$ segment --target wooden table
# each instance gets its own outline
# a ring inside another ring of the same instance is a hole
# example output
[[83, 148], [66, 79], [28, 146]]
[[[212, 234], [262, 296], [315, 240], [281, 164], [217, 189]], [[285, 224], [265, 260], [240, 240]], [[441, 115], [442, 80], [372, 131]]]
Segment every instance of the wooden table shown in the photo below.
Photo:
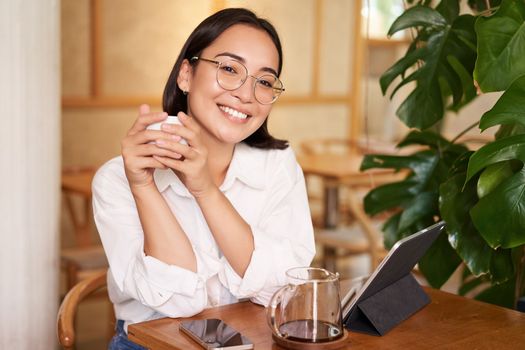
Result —
[[298, 155], [297, 159], [302, 168], [305, 175], [314, 175], [323, 178], [324, 194], [324, 205], [323, 209], [324, 227], [329, 228], [336, 228], [338, 221], [338, 189], [342, 185], [352, 188], [367, 187], [371, 187], [390, 182], [398, 181], [406, 176], [406, 173], [395, 173], [388, 169], [374, 169], [363, 172], [359, 170], [363, 159], [362, 155], [349, 153], [345, 154], [320, 154]]
[[359, 171], [362, 158], [355, 155], [345, 154], [328, 154], [321, 155], [319, 154], [301, 155], [296, 158], [304, 171], [305, 176], [311, 175], [320, 176], [323, 180], [323, 189], [324, 193], [323, 202], [323, 226], [326, 228], [335, 228], [338, 222], [339, 204], [339, 197], [338, 195], [340, 182], [345, 179], [353, 179], [363, 181], [369, 180], [369, 175]]
[[[77, 245], [82, 246], [88, 246], [92, 244], [90, 230], [90, 219], [92, 218], [91, 209], [91, 201], [92, 193], [91, 184], [96, 171], [96, 167], [74, 167], [72, 168], [67, 168], [62, 171], [61, 182], [61, 188], [63, 193], [67, 209], [73, 223]], [[82, 214], [79, 215], [73, 204], [73, 195], [82, 199]]]
[[[347, 349], [462, 349], [525, 349], [525, 314], [512, 310], [488, 304], [429, 288], [425, 288], [432, 300], [430, 304], [382, 337], [350, 332]], [[190, 319], [220, 318], [249, 338], [255, 345], [255, 350], [274, 349], [283, 349], [272, 342], [270, 327], [267, 326], [265, 309], [249, 301], [210, 309], [208, 309]], [[130, 325], [128, 329], [129, 339], [152, 350], [192, 350], [203, 349], [178, 331], [180, 319], [163, 318], [156, 320]]]
[[[339, 202], [339, 188], [344, 185], [348, 190], [348, 210], [353, 217], [360, 226], [368, 242], [364, 248], [361, 244], [349, 250], [365, 250], [370, 253], [372, 270], [376, 267], [381, 257], [380, 248], [382, 244], [376, 229], [369, 217], [364, 211], [361, 201], [355, 193], [358, 189], [369, 188], [382, 184], [401, 180], [406, 176], [406, 172], [395, 173], [389, 169], [373, 169], [363, 172], [359, 170], [364, 156], [353, 153], [327, 153], [323, 154], [310, 154], [297, 156], [298, 161], [302, 168], [305, 176], [314, 175], [323, 178], [323, 227], [331, 231], [338, 226]], [[339, 233], [334, 235], [327, 231], [323, 238], [319, 233], [316, 237], [316, 241], [322, 245], [323, 253], [323, 266], [330, 271], [337, 271], [336, 262], [336, 250], [335, 246], [340, 247], [347, 245], [346, 241], [341, 241]], [[352, 246], [352, 242], [347, 243]]]

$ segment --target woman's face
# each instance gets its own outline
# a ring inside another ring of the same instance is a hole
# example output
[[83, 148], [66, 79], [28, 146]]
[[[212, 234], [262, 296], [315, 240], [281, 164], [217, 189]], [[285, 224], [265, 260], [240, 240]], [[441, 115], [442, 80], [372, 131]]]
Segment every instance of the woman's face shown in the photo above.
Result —
[[[224, 89], [218, 84], [216, 79], [217, 65], [200, 60], [193, 67], [193, 73], [187, 74], [188, 108], [188, 114], [196, 119], [202, 127], [205, 137], [210, 137], [222, 143], [233, 144], [240, 142], [257, 130], [263, 123], [271, 111], [272, 105], [264, 105], [258, 102], [254, 95], [254, 78], [248, 77], [244, 84], [236, 90], [230, 91]], [[225, 31], [209, 46], [202, 53], [200, 57], [221, 62], [233, 59], [239, 61], [245, 65], [249, 75], [258, 77], [271, 71], [277, 72], [279, 59], [277, 50], [271, 38], [265, 31], [241, 24], [232, 26]]]

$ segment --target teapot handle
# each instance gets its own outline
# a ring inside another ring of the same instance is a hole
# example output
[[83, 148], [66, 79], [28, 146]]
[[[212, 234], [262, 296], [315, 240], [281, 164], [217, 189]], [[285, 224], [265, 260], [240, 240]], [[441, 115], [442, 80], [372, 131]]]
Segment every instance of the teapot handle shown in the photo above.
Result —
[[275, 321], [276, 311], [277, 306], [281, 301], [283, 293], [289, 288], [289, 285], [285, 285], [275, 292], [271, 299], [267, 308], [267, 321], [269, 326], [274, 334], [280, 338], [285, 337], [280, 332], [277, 326]]

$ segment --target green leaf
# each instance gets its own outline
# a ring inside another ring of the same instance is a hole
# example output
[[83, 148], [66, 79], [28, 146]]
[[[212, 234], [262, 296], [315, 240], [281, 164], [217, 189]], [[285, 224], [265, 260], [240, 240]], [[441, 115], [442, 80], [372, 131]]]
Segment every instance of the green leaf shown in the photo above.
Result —
[[442, 95], [437, 81], [426, 89], [420, 88], [414, 89], [406, 99], [402, 103], [396, 112], [400, 119], [406, 126], [416, 128], [425, 129], [433, 125], [443, 117], [444, 109]]
[[475, 29], [478, 36], [478, 57], [474, 72], [474, 77], [477, 81], [482, 91], [487, 92], [504, 90], [518, 77], [525, 74], [525, 30], [525, 2], [513, 0], [503, 0], [499, 10], [495, 14], [489, 17], [479, 17], [476, 22]]
[[419, 190], [418, 182], [412, 178], [401, 182], [392, 183], [376, 187], [365, 196], [364, 205], [365, 212], [370, 215], [374, 215], [386, 210], [399, 207], [410, 200]]
[[460, 105], [462, 100], [463, 94], [463, 89], [462, 82], [454, 70], [450, 65], [448, 61], [448, 55], [440, 68], [440, 73], [439, 82], [443, 89], [446, 89], [442, 93], [443, 96], [452, 95], [452, 107]]
[[385, 95], [387, 90], [389, 86], [394, 80], [398, 75], [404, 75], [407, 69], [418, 62], [426, 53], [426, 48], [418, 48], [408, 53], [398, 61], [385, 72], [381, 75], [380, 80], [380, 84], [383, 95]]
[[410, 66], [415, 67], [414, 72], [404, 79], [394, 88], [392, 96], [403, 86], [411, 82], [416, 82], [415, 87], [399, 107], [396, 113], [400, 119], [409, 127], [425, 129], [430, 127], [443, 118], [445, 107], [449, 95], [453, 95], [453, 107], [457, 108], [473, 99], [476, 95], [472, 93], [472, 82], [468, 85], [467, 80], [471, 79], [476, 57], [476, 38], [474, 30], [474, 17], [469, 15], [456, 16], [451, 24], [447, 24], [445, 19], [436, 11], [431, 9], [421, 10], [442, 18], [443, 25], [435, 26], [433, 20], [426, 18], [415, 19], [415, 15], [423, 15], [417, 11], [409, 9], [401, 18], [408, 13], [412, 14], [403, 23], [416, 24], [421, 26], [417, 37], [409, 49], [406, 56], [393, 65], [380, 79], [383, 94], [398, 75], [403, 75]]
[[514, 265], [512, 257], [512, 249], [496, 249], [493, 254], [493, 258], [491, 262], [491, 281], [497, 284], [505, 282], [513, 277], [515, 272]]
[[450, 144], [450, 142], [444, 138], [444, 137], [437, 133], [429, 130], [425, 131], [411, 130], [409, 134], [398, 143], [396, 147], [403, 147], [411, 145], [426, 145], [431, 147], [435, 149], [444, 147]]
[[456, 50], [459, 48], [455, 46], [453, 53], [454, 53], [453, 57], [457, 57], [459, 62], [469, 68], [468, 69], [472, 76], [475, 65], [475, 61], [477, 54], [477, 37], [474, 29], [476, 20], [476, 17], [469, 15], [461, 15], [453, 21], [452, 29], [458, 41], [453, 41], [454, 45], [463, 45], [468, 50]]
[[419, 268], [429, 283], [434, 288], [440, 288], [450, 277], [457, 268], [461, 262], [461, 260], [452, 248], [447, 240], [447, 234], [443, 231], [419, 262]]
[[459, 1], [457, 0], [442, 0], [436, 8], [437, 11], [445, 18], [447, 22], [451, 23], [452, 22], [458, 17], [459, 13]]
[[513, 171], [511, 166], [510, 161], [505, 161], [490, 165], [482, 172], [478, 180], [477, 185], [477, 194], [479, 198], [483, 198], [488, 194], [495, 188], [503, 181], [513, 175]]
[[452, 176], [456, 175], [460, 173], [466, 173], [467, 171], [468, 163], [471, 156], [474, 152], [472, 151], [468, 151], [464, 153], [463, 153], [458, 157], [455, 160], [451, 166], [449, 170], [449, 175]]
[[384, 240], [384, 245], [387, 250], [390, 250], [397, 241], [403, 238], [403, 233], [399, 232], [397, 228], [398, 228], [399, 220], [402, 213], [398, 213], [393, 215], [384, 223], [382, 228]]
[[402, 140], [396, 146], [400, 148], [405, 147], [411, 145], [425, 145], [435, 150], [446, 150], [457, 154], [461, 154], [469, 150], [462, 145], [457, 144], [453, 144], [448, 140], [441, 135], [429, 130], [423, 131], [413, 130]]
[[518, 159], [525, 163], [525, 135], [516, 135], [505, 138], [499, 139], [484, 146], [475, 152], [471, 157], [468, 165], [468, 169], [466, 181], [468, 181], [475, 175], [484, 168], [495, 163], [507, 160]]
[[[492, 7], [496, 7], [500, 5], [501, 1], [502, 0], [490, 0], [487, 4], [487, 0], [468, 0], [468, 4], [471, 9], [478, 13], [485, 11], [491, 8]], [[489, 7], [487, 9], [487, 5], [488, 3]]]
[[507, 248], [511, 248], [525, 244], [525, 169], [505, 180], [491, 192], [480, 200], [470, 211], [470, 215], [476, 228], [491, 247], [496, 248], [500, 247]]
[[525, 134], [525, 126], [519, 124], [513, 123], [515, 124], [506, 124], [502, 125], [495, 135], [495, 138], [498, 139], [506, 138], [507, 137], [521, 134]]
[[447, 24], [446, 20], [440, 13], [435, 10], [425, 6], [418, 5], [411, 8], [406, 11], [394, 21], [388, 32], [388, 36], [390, 36], [401, 30], [408, 28], [419, 26], [443, 26]]
[[456, 57], [449, 55], [447, 57], [447, 61], [458, 76], [460, 80], [462, 88], [464, 92], [464, 99], [460, 100], [459, 103], [453, 105], [453, 109], [457, 111], [461, 107], [465, 106], [469, 102], [475, 98], [477, 94], [475, 86], [473, 82], [473, 78], [471, 74], [459, 61]]
[[403, 231], [407, 230], [417, 222], [426, 219], [431, 220], [433, 216], [437, 211], [438, 196], [436, 192], [421, 192], [415, 196], [412, 200], [404, 205], [405, 210], [402, 213], [398, 225], [398, 230]]
[[484, 130], [495, 125], [502, 124], [513, 124], [517, 123], [525, 126], [525, 75], [524, 75], [514, 81], [511, 85], [499, 99], [493, 107], [492, 109], [484, 113], [480, 121], [480, 129]]
[[411, 169], [416, 177], [420, 179], [428, 177], [428, 175], [435, 167], [439, 159], [433, 151], [421, 151], [412, 155], [406, 156], [375, 155], [366, 155], [364, 158], [360, 168], [361, 171], [374, 168], [390, 168], [398, 170], [405, 169]]
[[[493, 281], [503, 281], [511, 277], [513, 272], [513, 265], [511, 259], [505, 260], [500, 257], [510, 257], [510, 251], [495, 250], [491, 248], [478, 232], [472, 222], [469, 216], [469, 211], [477, 200], [476, 189], [472, 186], [468, 186], [462, 191], [461, 189], [465, 180], [465, 173], [458, 173], [440, 186], [440, 212], [443, 218], [447, 223], [447, 230], [450, 244], [457, 252], [473, 275], [477, 277], [487, 274]], [[502, 268], [501, 262], [507, 261], [508, 265]]]

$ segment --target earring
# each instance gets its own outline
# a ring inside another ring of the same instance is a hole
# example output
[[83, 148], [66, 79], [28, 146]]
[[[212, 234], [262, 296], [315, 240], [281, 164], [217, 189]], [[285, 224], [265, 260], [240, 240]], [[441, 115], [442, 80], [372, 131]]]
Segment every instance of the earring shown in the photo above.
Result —
[[183, 94], [186, 95], [188, 94], [188, 91], [184, 90], [182, 90]]

